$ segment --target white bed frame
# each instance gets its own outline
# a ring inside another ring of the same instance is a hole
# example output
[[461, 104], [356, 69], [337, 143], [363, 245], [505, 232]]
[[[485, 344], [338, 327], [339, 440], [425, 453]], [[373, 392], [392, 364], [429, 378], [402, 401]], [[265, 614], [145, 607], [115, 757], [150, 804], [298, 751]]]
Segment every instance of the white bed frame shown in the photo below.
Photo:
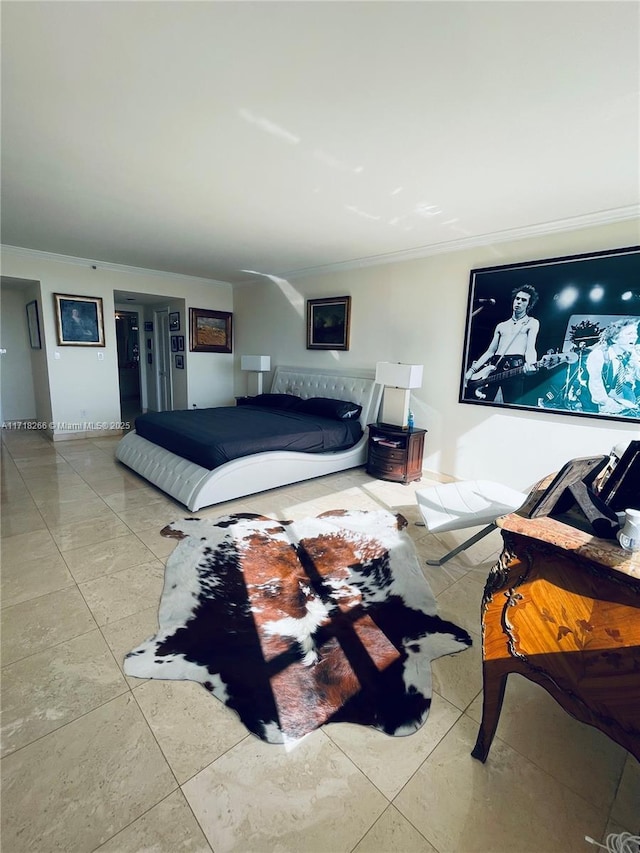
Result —
[[318, 454], [289, 451], [264, 452], [233, 460], [212, 470], [201, 467], [139, 436], [133, 431], [124, 436], [116, 448], [116, 458], [194, 512], [204, 507], [270, 489], [364, 465], [367, 453], [367, 424], [377, 420], [383, 386], [375, 384], [373, 370], [325, 370], [281, 366], [275, 369], [271, 393], [291, 393], [302, 398], [323, 397], [352, 401], [362, 405], [361, 424], [365, 432], [357, 444], [347, 450]]

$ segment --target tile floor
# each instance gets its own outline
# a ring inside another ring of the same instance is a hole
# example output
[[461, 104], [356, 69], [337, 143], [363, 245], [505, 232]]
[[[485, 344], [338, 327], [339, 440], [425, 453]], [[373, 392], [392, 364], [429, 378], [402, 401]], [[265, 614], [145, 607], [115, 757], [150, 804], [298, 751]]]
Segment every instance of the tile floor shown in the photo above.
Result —
[[[473, 633], [474, 648], [434, 662], [434, 700], [427, 724], [410, 738], [390, 738], [375, 731], [344, 724], [325, 726], [291, 748], [267, 745], [247, 733], [234, 715], [195, 683], [136, 680], [121, 674], [122, 655], [154, 632], [165, 561], [176, 542], [159, 537], [160, 528], [186, 511], [113, 460], [114, 438], [51, 443], [34, 432], [4, 430], [2, 454], [2, 844], [3, 853], [178, 851], [277, 853], [429, 853], [518, 853], [577, 853], [596, 850], [583, 836], [602, 840], [608, 832], [640, 831], [640, 764], [601, 733], [570, 718], [540, 687], [511, 675], [497, 737], [485, 766], [470, 757], [481, 712], [479, 609], [484, 579], [501, 542], [497, 532], [442, 569], [424, 568], [442, 612]], [[199, 513], [213, 516], [237, 509], [297, 518], [334, 508], [389, 508], [417, 521], [413, 487], [384, 483], [356, 470], [254, 496]], [[412, 523], [408, 527], [422, 561], [451, 547]]]

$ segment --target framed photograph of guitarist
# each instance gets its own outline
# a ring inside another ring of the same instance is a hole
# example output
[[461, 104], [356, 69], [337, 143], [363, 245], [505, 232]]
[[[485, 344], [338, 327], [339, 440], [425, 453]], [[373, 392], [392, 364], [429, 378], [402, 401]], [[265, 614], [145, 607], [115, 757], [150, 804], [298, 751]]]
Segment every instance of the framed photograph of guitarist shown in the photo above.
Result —
[[568, 415], [640, 422], [640, 247], [635, 247], [471, 270], [459, 402], [469, 404], [552, 412]]

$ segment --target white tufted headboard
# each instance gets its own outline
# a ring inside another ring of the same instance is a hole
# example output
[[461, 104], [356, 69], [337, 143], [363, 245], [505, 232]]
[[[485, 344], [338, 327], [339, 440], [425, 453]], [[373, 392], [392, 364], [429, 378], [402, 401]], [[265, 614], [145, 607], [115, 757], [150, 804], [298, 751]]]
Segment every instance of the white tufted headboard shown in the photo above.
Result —
[[375, 370], [331, 370], [283, 366], [277, 366], [274, 373], [271, 389], [271, 393], [288, 393], [306, 399], [312, 397], [325, 397], [354, 402], [362, 406], [360, 421], [364, 429], [368, 423], [377, 421], [383, 387], [375, 383]]

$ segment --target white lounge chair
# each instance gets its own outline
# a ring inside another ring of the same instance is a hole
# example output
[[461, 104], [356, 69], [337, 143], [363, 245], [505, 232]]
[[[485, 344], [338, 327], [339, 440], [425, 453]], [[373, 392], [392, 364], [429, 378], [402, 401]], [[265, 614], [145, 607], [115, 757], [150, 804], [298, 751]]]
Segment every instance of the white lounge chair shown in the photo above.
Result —
[[496, 528], [496, 520], [500, 517], [517, 510], [524, 502], [528, 495], [503, 485], [489, 480], [471, 480], [436, 485], [416, 491], [417, 503], [426, 527], [431, 533], [435, 533], [461, 529], [481, 525], [486, 525], [483, 529], [449, 552], [438, 560], [428, 560], [427, 565], [440, 566], [487, 535]]

